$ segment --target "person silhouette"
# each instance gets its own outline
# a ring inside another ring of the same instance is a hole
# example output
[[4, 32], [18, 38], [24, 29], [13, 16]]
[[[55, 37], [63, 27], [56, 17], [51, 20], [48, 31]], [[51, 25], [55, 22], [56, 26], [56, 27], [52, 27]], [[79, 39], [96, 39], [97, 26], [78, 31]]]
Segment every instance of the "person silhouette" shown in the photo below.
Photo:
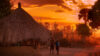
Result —
[[60, 44], [58, 40], [54, 43], [56, 44], [56, 50], [58, 56], [59, 54], [59, 50]]
[[50, 39], [50, 54], [53, 54], [54, 52], [54, 39]]

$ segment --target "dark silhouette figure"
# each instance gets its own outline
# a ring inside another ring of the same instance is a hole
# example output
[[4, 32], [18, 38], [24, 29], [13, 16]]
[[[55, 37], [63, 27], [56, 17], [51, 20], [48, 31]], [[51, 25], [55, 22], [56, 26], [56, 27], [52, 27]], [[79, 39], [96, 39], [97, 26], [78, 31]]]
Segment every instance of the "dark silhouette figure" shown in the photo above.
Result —
[[54, 52], [54, 40], [52, 38], [50, 41], [50, 54], [53, 54]]
[[59, 50], [60, 44], [58, 40], [57, 40], [55, 44], [56, 44], [56, 50], [58, 56], [59, 54]]

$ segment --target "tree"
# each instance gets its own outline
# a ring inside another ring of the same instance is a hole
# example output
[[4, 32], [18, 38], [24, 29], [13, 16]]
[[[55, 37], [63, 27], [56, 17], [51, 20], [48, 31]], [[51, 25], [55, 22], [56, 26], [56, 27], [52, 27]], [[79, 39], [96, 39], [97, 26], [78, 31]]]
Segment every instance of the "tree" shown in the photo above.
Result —
[[56, 39], [58, 39], [58, 40], [63, 38], [63, 32], [62, 31], [58, 31], [54, 33], [53, 37]]
[[78, 26], [77, 24], [77, 29], [76, 30], [79, 35], [81, 35], [83, 40], [85, 40], [85, 38], [90, 36], [92, 34], [89, 28], [86, 24], [79, 24]]
[[57, 31], [58, 29], [58, 25], [55, 21], [54, 26], [54, 30]]
[[2, 18], [10, 14], [11, 12], [11, 5], [10, 0], [0, 0], [0, 18]]
[[100, 25], [100, 0], [98, 0], [92, 8], [88, 13], [88, 19], [91, 20], [90, 25], [91, 26], [93, 27], [91, 28], [98, 28]]
[[49, 22], [45, 22], [45, 26], [48, 30], [50, 27], [50, 23]]
[[84, 8], [85, 9], [81, 9], [79, 13], [79, 19], [83, 19], [85, 22], [86, 25], [88, 21], [88, 13], [90, 9]]

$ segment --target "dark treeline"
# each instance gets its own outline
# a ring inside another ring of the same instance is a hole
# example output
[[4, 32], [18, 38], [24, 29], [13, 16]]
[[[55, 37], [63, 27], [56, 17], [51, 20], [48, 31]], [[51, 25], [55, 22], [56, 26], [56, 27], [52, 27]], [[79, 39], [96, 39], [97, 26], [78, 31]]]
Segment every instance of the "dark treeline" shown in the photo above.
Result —
[[10, 2], [10, 0], [0, 0], [0, 18], [2, 18], [10, 14], [11, 12], [11, 6], [12, 6]]

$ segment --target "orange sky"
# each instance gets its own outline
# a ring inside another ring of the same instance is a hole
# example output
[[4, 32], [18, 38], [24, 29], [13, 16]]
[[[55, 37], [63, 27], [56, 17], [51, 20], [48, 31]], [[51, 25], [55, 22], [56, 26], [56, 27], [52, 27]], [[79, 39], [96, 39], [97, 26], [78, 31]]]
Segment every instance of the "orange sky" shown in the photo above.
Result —
[[[96, 1], [97, 0], [95, 0], [12, 0], [12, 3], [15, 5], [12, 7], [17, 7], [17, 3], [20, 1], [22, 4], [23, 9], [27, 11], [32, 17], [45, 17], [47, 18], [42, 18], [42, 21], [45, 22], [57, 22], [72, 23], [81, 23], [85, 22], [82, 20], [78, 20], [78, 13], [80, 9], [85, 8], [91, 8], [92, 4], [93, 6]], [[99, 31], [95, 33], [98, 35], [99, 36], [100, 31]], [[48, 18], [53, 18], [51, 19], [46, 19]]]
[[[60, 22], [58, 21], [65, 22], [71, 22], [74, 23], [72, 22], [76, 23], [83, 22], [83, 20], [78, 20], [78, 13], [81, 8], [78, 8], [78, 5], [82, 3], [84, 3], [85, 6], [91, 7], [92, 4], [93, 5], [95, 0], [74, 0], [76, 2], [73, 2], [73, 0], [17, 0], [13, 0], [14, 6], [17, 7], [17, 5], [16, 5], [18, 2], [19, 1], [21, 2], [23, 7], [30, 15], [34, 17], [34, 16], [45, 17], [55, 18], [59, 18], [61, 20], [56, 20], [56, 22]], [[45, 21], [49, 21], [50, 23], [50, 21], [54, 22], [51, 20], [47, 20], [43, 19], [42, 22], [44, 20]], [[67, 9], [69, 8], [73, 10], [71, 10]], [[88, 6], [89, 4], [90, 6]]]

